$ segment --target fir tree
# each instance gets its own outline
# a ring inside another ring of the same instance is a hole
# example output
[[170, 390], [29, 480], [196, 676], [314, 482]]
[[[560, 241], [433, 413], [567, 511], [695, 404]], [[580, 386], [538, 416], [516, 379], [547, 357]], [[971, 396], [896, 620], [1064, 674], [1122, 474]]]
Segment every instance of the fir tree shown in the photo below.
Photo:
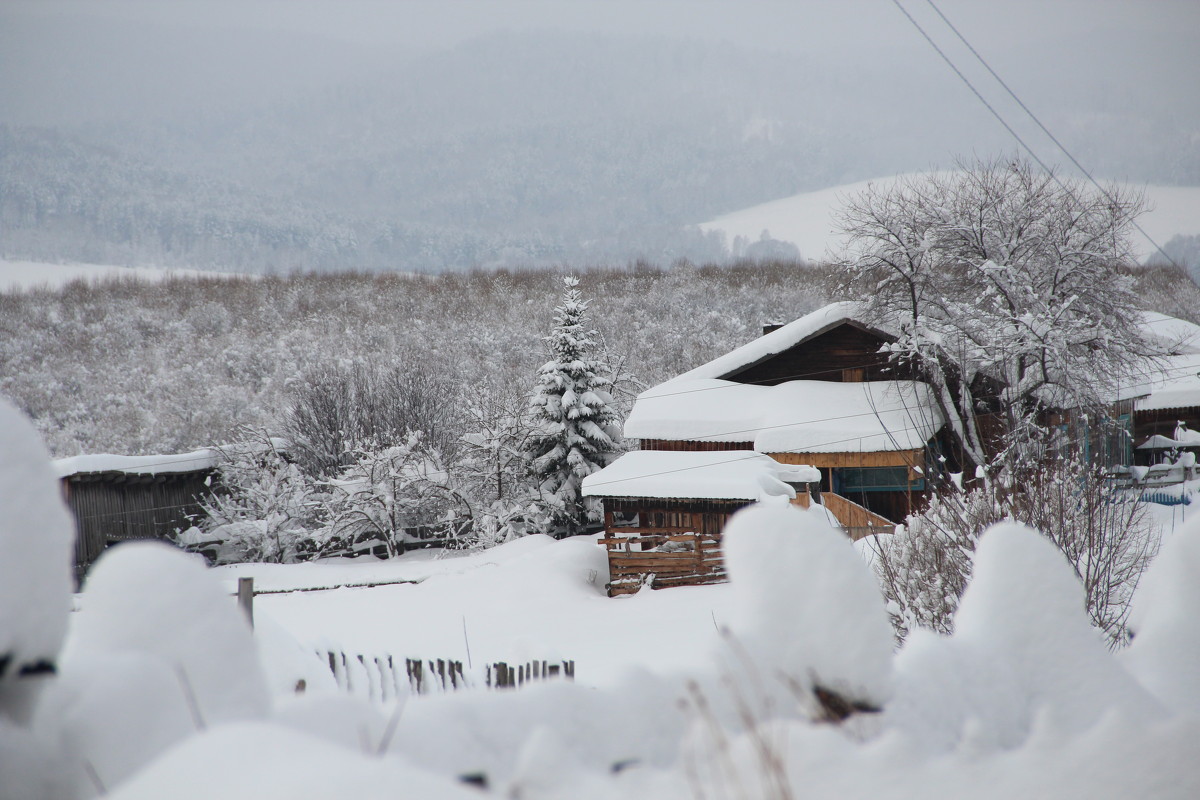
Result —
[[531, 402], [531, 408], [537, 430], [531, 441], [530, 455], [534, 474], [539, 478], [542, 496], [553, 508], [567, 535], [575, 535], [588, 520], [598, 518], [597, 509], [581, 497], [582, 479], [610, 463], [619, 451], [618, 418], [611, 406], [608, 366], [594, 356], [596, 331], [586, 329], [585, 315], [588, 305], [577, 288], [579, 279], [568, 277], [563, 279], [566, 289], [562, 304], [555, 309], [555, 323], [552, 332], [545, 338], [553, 358], [539, 369], [538, 383]]

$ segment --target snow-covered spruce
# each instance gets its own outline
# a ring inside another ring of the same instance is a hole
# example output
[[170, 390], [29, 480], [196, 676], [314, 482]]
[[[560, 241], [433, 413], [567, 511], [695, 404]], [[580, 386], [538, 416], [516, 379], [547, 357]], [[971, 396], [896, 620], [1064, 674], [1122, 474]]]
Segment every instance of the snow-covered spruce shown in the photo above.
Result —
[[538, 430], [531, 439], [530, 453], [534, 472], [540, 479], [540, 488], [543, 499], [554, 507], [562, 527], [569, 536], [576, 533], [595, 512], [581, 496], [582, 479], [610, 463], [619, 451], [618, 417], [611, 406], [609, 370], [606, 364], [594, 356], [596, 331], [586, 329], [587, 303], [579, 291], [577, 278], [566, 276], [563, 302], [555, 309], [554, 328], [545, 339], [553, 356], [540, 370], [531, 408]]

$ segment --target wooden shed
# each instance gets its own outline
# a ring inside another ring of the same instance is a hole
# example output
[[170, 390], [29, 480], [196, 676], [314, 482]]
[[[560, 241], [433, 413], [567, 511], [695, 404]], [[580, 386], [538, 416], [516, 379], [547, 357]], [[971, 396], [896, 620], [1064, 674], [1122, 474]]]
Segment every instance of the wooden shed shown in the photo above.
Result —
[[796, 497], [795, 487], [787, 480], [794, 471], [765, 455], [751, 451], [665, 451], [646, 450], [627, 453], [607, 468], [584, 479], [583, 495], [603, 498], [605, 533], [601, 541], [608, 554], [610, 576], [608, 590], [610, 596], [635, 592], [647, 583], [653, 588], [711, 583], [724, 580], [725, 574], [720, 551], [721, 533], [731, 514], [754, 502], [772, 498], [784, 503]]
[[168, 539], [177, 531], [191, 526], [193, 518], [201, 512], [200, 501], [211, 489], [218, 456], [217, 451], [206, 449], [184, 454], [145, 456], [88, 455], [58, 460], [54, 464], [61, 481], [64, 498], [76, 520], [76, 578], [81, 581], [90, 566], [106, 548], [125, 541], [140, 539]]

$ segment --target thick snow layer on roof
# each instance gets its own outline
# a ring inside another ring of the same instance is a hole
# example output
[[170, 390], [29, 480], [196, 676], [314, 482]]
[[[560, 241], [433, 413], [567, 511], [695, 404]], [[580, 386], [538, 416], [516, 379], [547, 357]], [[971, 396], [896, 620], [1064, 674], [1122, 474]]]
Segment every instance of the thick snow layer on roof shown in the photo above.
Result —
[[188, 472], [214, 468], [219, 462], [220, 454], [217, 449], [203, 448], [188, 453], [178, 454], [125, 456], [110, 454], [82, 455], [55, 460], [52, 464], [58, 477], [62, 478], [77, 474], [114, 471], [135, 474], [158, 474]]
[[1121, 399], [1135, 398], [1135, 409], [1140, 410], [1154, 410], [1200, 406], [1200, 354], [1192, 353], [1168, 357], [1152, 369], [1151, 373], [1138, 382], [1122, 388], [1120, 395]]
[[1141, 326], [1145, 335], [1152, 339], [1168, 352], [1177, 354], [1200, 353], [1200, 326], [1193, 323], [1156, 312], [1143, 312]]
[[668, 451], [634, 451], [624, 455], [600, 471], [586, 477], [583, 482], [584, 496], [735, 499], [758, 500], [771, 496], [795, 497], [795, 491], [781, 478], [791, 478], [791, 467], [780, 464], [765, 454], [749, 451], [681, 452]]
[[710, 379], [687, 380], [681, 377], [641, 393], [626, 423], [625, 435], [632, 438], [711, 441], [748, 441], [758, 452], [870, 452], [907, 450], [922, 447], [944, 423], [928, 385], [912, 381], [888, 381], [845, 383], [821, 381], [794, 381], [770, 387]]
[[686, 373], [671, 381], [707, 378], [724, 378], [734, 372], [785, 351], [799, 343], [842, 323], [859, 319], [863, 312], [861, 304], [854, 302], [838, 302], [826, 306], [781, 327]]

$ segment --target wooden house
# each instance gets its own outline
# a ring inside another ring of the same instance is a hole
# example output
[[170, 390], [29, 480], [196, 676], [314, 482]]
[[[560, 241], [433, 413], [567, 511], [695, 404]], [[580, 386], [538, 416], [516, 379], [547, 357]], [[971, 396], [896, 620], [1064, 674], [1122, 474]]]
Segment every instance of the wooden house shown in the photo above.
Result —
[[[755, 341], [640, 394], [626, 423], [625, 437], [640, 440], [640, 449], [584, 480], [584, 494], [604, 501], [612, 595], [635, 590], [644, 579], [654, 586], [707, 582], [720, 574], [718, 544], [724, 521], [732, 511], [757, 499], [746, 487], [772, 486], [771, 481], [804, 485], [852, 538], [889, 530], [924, 503], [930, 477], [940, 469], [941, 434], [945, 424], [929, 386], [890, 362], [882, 349], [894, 337], [862, 321], [858, 304], [836, 303], [769, 332]], [[678, 562], [682, 547], [691, 547], [700, 568], [688, 576], [669, 571], [667, 561]], [[761, 473], [754, 479], [733, 474], [751, 464]], [[798, 503], [807, 504], [811, 493], [792, 489]], [[664, 482], [674, 494], [664, 495]], [[810, 474], [813, 480], [792, 480]], [[670, 536], [668, 551], [662, 536]]]
[[88, 455], [57, 460], [53, 463], [61, 482], [64, 497], [76, 520], [76, 576], [80, 581], [89, 567], [106, 548], [125, 541], [140, 539], [168, 539], [177, 531], [191, 526], [193, 517], [200, 513], [200, 499], [210, 492], [218, 460], [217, 450], [204, 449], [185, 454], [144, 456]]
[[1200, 326], [1158, 313], [1146, 313], [1143, 329], [1166, 355], [1140, 380], [1122, 388], [1116, 412], [1128, 423], [1128, 451], [1119, 463], [1130, 466], [1135, 483], [1160, 484], [1178, 482], [1196, 474], [1196, 462], [1200, 455]]

